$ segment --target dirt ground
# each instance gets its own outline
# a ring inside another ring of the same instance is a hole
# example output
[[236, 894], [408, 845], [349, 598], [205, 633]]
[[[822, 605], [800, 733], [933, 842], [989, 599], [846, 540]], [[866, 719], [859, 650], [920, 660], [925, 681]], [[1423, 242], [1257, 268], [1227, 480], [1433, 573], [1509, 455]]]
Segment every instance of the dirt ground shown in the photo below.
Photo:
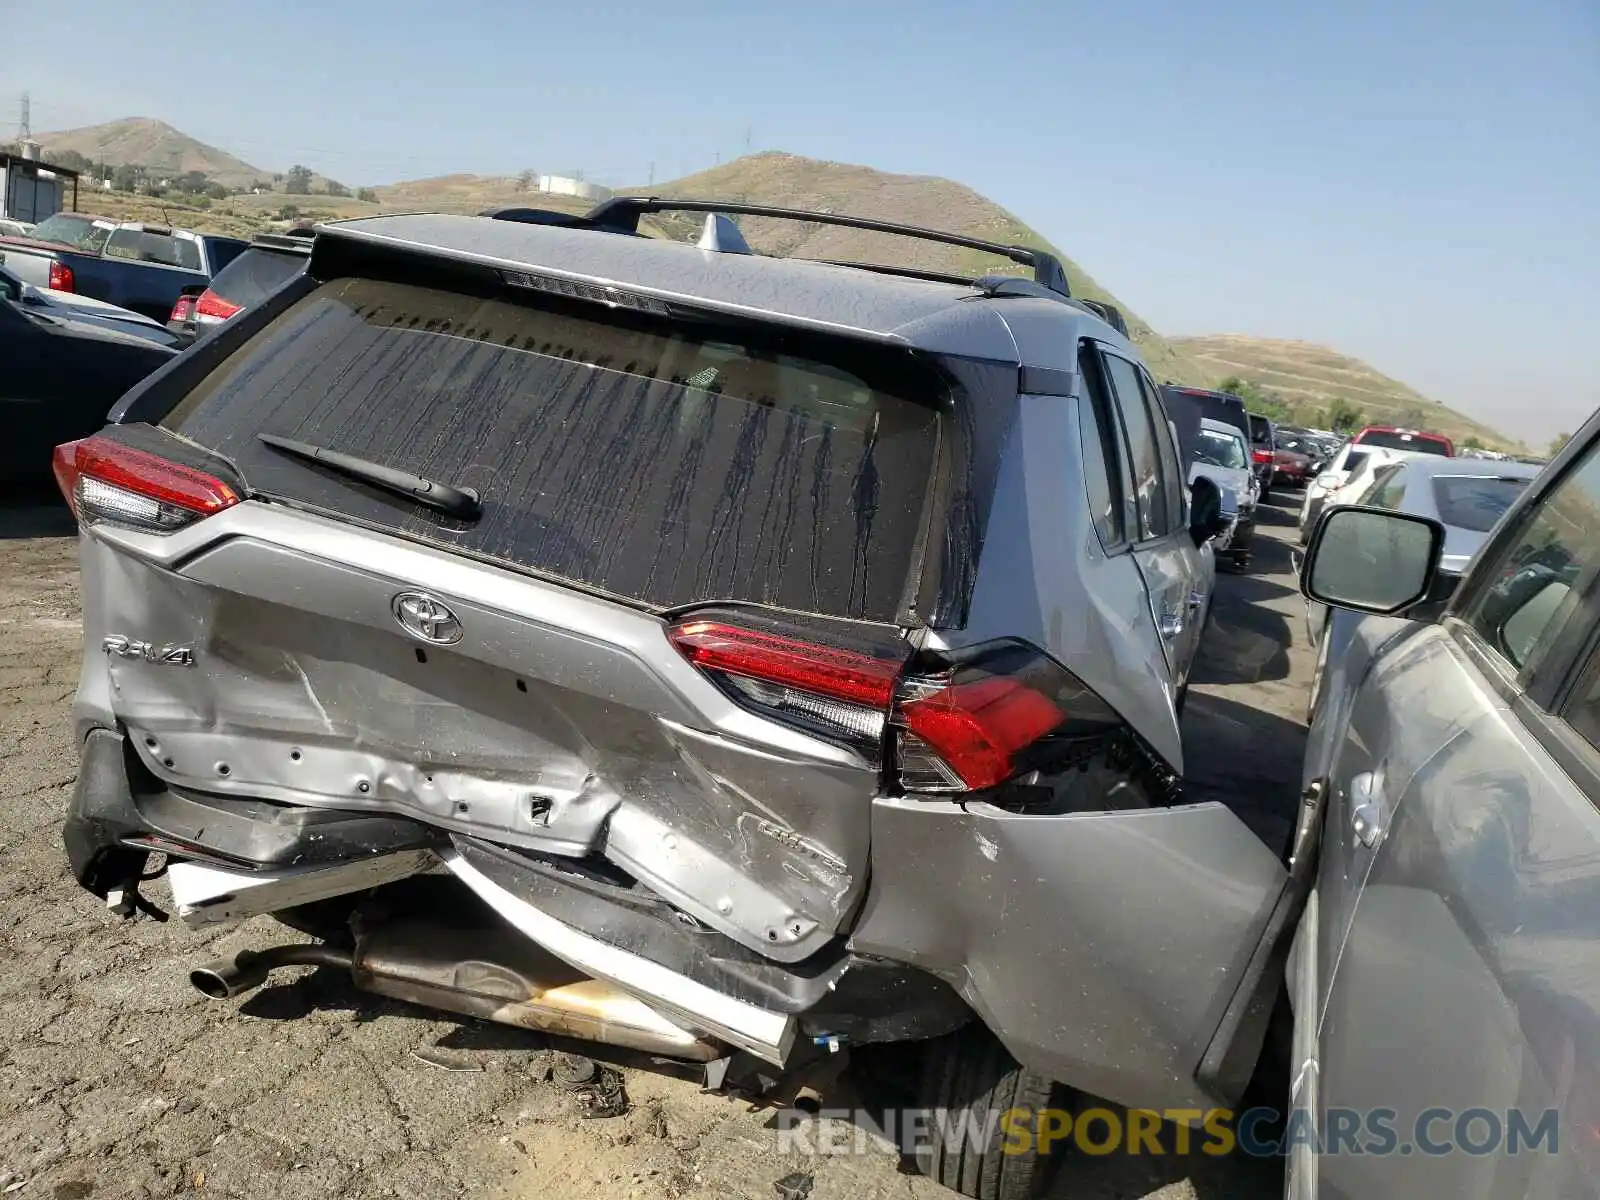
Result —
[[[812, 1200], [949, 1196], [884, 1153], [815, 1156], [777, 1152], [773, 1113], [715, 1094], [659, 1068], [625, 1068], [631, 1110], [619, 1118], [584, 1120], [571, 1096], [546, 1080], [553, 1052], [531, 1034], [449, 1019], [354, 991], [330, 972], [287, 971], [244, 1002], [208, 1002], [188, 987], [187, 968], [222, 953], [284, 940], [282, 928], [264, 919], [208, 936], [153, 921], [123, 922], [101, 909], [68, 875], [58, 834], [77, 772], [68, 719], [81, 651], [75, 543], [62, 509], [11, 502], [0, 510], [0, 950], [0, 1200], [194, 1196], [405, 1198], [724, 1197], [772, 1200], [775, 1181], [796, 1171], [813, 1177]], [[1266, 510], [1255, 570], [1224, 577], [1185, 718], [1190, 792], [1234, 805], [1275, 848], [1286, 839], [1299, 776], [1305, 696], [1311, 665], [1287, 553], [1294, 514], [1285, 507]], [[1278, 1195], [1279, 1163], [1195, 1156], [1072, 1158], [1057, 1173], [1053, 1196], [1211, 1200]]]

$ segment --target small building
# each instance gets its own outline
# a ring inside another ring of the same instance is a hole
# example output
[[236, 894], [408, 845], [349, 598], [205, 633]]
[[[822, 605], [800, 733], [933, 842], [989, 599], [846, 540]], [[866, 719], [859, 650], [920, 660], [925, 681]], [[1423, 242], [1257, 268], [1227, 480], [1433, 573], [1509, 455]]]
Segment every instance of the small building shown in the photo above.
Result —
[[534, 182], [534, 191], [547, 194], [570, 196], [596, 203], [611, 199], [613, 194], [611, 189], [575, 178], [552, 175], [536, 175]]
[[69, 207], [66, 194], [69, 181], [71, 186], [70, 210], [77, 209], [79, 173], [71, 169], [46, 163], [40, 160], [38, 143], [26, 140], [21, 143], [20, 154], [0, 154], [0, 217], [36, 224]]

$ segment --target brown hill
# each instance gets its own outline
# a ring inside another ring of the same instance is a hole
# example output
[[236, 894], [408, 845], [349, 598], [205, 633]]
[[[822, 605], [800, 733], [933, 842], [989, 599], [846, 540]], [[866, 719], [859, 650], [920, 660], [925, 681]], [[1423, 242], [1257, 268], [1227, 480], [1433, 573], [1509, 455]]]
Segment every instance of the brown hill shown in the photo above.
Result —
[[202, 142], [161, 121], [152, 118], [134, 117], [81, 128], [38, 135], [46, 160], [51, 155], [73, 150], [94, 162], [104, 162], [113, 166], [138, 165], [175, 174], [199, 170], [225, 186], [242, 189], [259, 180], [270, 180], [273, 175], [226, 152]]
[[1462, 442], [1472, 436], [1487, 444], [1516, 450], [1517, 444], [1486, 425], [1461, 414], [1374, 369], [1366, 363], [1325, 346], [1305, 341], [1258, 338], [1235, 333], [1171, 339], [1173, 346], [1213, 382], [1236, 375], [1283, 399], [1304, 420], [1311, 421], [1335, 399], [1357, 407], [1370, 423], [1387, 423], [1436, 431]]

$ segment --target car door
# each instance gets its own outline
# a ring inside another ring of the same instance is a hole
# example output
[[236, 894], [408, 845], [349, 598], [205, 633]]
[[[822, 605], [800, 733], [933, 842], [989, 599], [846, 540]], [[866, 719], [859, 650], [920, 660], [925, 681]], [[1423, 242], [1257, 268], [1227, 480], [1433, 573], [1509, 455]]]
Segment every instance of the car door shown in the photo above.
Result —
[[1175, 689], [1187, 677], [1205, 595], [1198, 590], [1198, 568], [1181, 501], [1182, 477], [1168, 479], [1176, 473], [1176, 454], [1163, 410], [1150, 411], [1136, 364], [1102, 346], [1099, 355], [1121, 425], [1129, 460], [1132, 510], [1129, 515], [1134, 555], [1149, 594], [1153, 619], [1160, 635]]
[[[1339, 812], [1330, 806], [1322, 870], [1332, 885], [1353, 865], [1359, 872], [1340, 935], [1322, 941], [1315, 1061], [1296, 1076], [1314, 1090], [1323, 1153], [1291, 1155], [1291, 1194], [1330, 1197], [1450, 1196], [1477, 1199], [1596, 1196], [1600, 1168], [1600, 886], [1600, 605], [1600, 542], [1592, 534], [1600, 517], [1600, 421], [1591, 421], [1585, 449], [1569, 455], [1496, 535], [1439, 625], [1418, 626], [1379, 652], [1358, 693], [1332, 786], [1350, 798]], [[1387, 1153], [1366, 1153], [1374, 1112], [1394, 1131]], [[1377, 766], [1351, 774], [1369, 756]]]

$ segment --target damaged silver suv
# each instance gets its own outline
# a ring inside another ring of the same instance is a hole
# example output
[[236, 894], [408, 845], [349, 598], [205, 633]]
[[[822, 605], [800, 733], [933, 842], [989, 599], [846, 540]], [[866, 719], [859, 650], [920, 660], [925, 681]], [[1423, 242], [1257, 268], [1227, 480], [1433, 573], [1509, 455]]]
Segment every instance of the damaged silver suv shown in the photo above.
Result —
[[[627, 199], [575, 219], [534, 212], [376, 217], [322, 227], [305, 272], [128, 393], [101, 433], [57, 449], [55, 472], [80, 521], [87, 648], [75, 710], [83, 770], [65, 836], [76, 878], [123, 913], [141, 909], [150, 855], [165, 855], [178, 914], [194, 925], [271, 912], [320, 940], [195, 969], [194, 982], [214, 997], [240, 994], [281, 964], [331, 964], [380, 994], [777, 1079], [842, 1046], [924, 1042], [924, 1106], [965, 1111], [1044, 1105], [1057, 1087], [1151, 1108], [1202, 1108], [1235, 1095], [1254, 1064], [1304, 879], [1223, 805], [1185, 803], [1177, 713], [1208, 606], [1220, 496], [1205, 480], [1188, 489], [1160, 397], [1112, 310], [1071, 296], [1059, 262], [1040, 252], [854, 218], [714, 203]], [[971, 278], [752, 255], [726, 213], [848, 224], [1012, 258], [1032, 274]], [[925, 1169], [972, 1196], [1023, 1195], [1040, 1167], [1035, 1153], [1005, 1154], [992, 1119], [925, 1146]], [[639, 236], [640, 214], [671, 208], [708, 213], [699, 245]]]

